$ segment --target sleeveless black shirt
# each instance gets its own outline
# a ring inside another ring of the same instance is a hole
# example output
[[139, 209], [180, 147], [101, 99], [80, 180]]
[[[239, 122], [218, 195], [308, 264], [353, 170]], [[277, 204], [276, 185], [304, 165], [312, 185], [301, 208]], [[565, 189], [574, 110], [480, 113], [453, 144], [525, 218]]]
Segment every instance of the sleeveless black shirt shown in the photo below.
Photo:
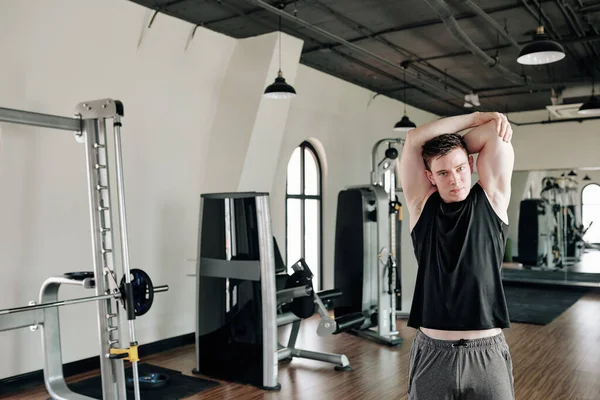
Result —
[[501, 271], [508, 226], [498, 216], [493, 209], [482, 187], [476, 182], [465, 201], [445, 204], [437, 191], [429, 197], [411, 234], [418, 266], [416, 285], [408, 322], [408, 326], [418, 329], [420, 327], [442, 330], [478, 330], [510, 327], [510, 322], [501, 277]]

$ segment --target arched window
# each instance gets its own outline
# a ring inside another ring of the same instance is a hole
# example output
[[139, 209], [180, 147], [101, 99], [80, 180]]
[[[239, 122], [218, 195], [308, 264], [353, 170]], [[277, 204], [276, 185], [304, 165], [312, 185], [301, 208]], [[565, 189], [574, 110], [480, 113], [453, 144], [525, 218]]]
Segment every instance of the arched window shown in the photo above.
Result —
[[600, 243], [600, 185], [596, 184], [589, 184], [584, 187], [582, 191], [582, 224], [586, 229], [592, 221], [593, 224], [584, 236], [584, 241], [591, 243]]
[[303, 257], [314, 275], [313, 286], [316, 290], [321, 290], [322, 262], [322, 201], [321, 178], [321, 165], [317, 153], [312, 145], [304, 141], [292, 154], [287, 169], [286, 200], [286, 254], [288, 267]]

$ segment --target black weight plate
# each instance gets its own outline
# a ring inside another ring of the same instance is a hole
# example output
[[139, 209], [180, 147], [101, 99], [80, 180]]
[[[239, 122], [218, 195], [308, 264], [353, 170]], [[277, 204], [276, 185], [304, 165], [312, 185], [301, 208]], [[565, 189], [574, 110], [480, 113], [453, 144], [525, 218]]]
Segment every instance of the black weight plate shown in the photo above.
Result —
[[[170, 378], [170, 376], [163, 373], [148, 373], [139, 376], [139, 384], [140, 390], [154, 390], [162, 388], [168, 385]], [[129, 389], [133, 389], [133, 378], [128, 376], [126, 385]]]
[[[154, 288], [149, 275], [140, 269], [130, 269], [131, 276], [132, 292], [135, 315], [139, 316], [143, 315], [149, 311], [152, 305], [154, 297]], [[122, 294], [125, 287], [125, 277], [122, 278], [121, 285]], [[127, 302], [124, 302], [125, 308]]]

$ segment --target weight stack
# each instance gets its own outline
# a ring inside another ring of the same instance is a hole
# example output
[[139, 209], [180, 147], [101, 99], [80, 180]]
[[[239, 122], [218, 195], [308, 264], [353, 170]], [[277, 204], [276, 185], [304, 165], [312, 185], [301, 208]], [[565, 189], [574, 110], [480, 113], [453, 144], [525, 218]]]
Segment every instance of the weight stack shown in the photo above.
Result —
[[342, 291], [342, 296], [335, 301], [335, 313], [336, 317], [362, 311], [365, 252], [365, 218], [369, 218], [364, 202], [370, 200], [364, 198], [362, 194], [369, 195], [362, 189], [349, 189], [341, 191], [338, 195], [334, 260], [334, 287]]
[[520, 206], [518, 242], [518, 258], [521, 263], [528, 266], [539, 266], [545, 264], [549, 238], [551, 234], [548, 221], [550, 214], [549, 203], [543, 199], [527, 199], [521, 201]]

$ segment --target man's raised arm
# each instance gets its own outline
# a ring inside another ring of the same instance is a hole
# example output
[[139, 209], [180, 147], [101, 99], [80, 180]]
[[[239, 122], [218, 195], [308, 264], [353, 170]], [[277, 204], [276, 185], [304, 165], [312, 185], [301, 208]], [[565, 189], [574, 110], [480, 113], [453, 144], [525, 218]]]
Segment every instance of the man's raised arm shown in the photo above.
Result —
[[498, 214], [505, 215], [510, 200], [511, 188], [511, 181], [514, 164], [514, 150], [510, 141], [512, 137], [512, 129], [506, 117], [500, 114], [502, 118], [499, 124], [491, 121], [468, 132], [464, 137], [469, 153], [478, 153], [477, 168], [480, 183]]
[[425, 173], [426, 169], [422, 157], [422, 147], [425, 142], [440, 135], [448, 133], [456, 133], [492, 121], [499, 124], [502, 114], [476, 112], [469, 114], [445, 118], [427, 123], [408, 132], [400, 160], [400, 174], [401, 184], [411, 218], [411, 227], [418, 217], [425, 200], [434, 189]]

